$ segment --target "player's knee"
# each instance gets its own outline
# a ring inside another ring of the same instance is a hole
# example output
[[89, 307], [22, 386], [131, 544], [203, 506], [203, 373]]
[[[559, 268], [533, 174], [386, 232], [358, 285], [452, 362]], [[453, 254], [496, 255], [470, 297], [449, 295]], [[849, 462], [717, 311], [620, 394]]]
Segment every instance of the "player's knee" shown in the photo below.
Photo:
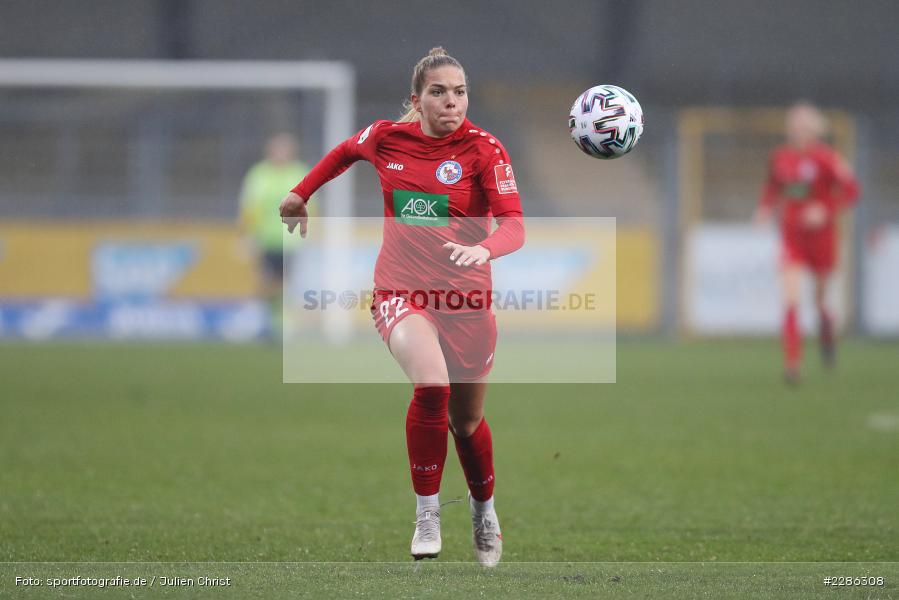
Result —
[[461, 438], [467, 438], [474, 434], [482, 419], [481, 417], [475, 418], [469, 415], [464, 416], [454, 415], [450, 412], [450, 425], [455, 435]]
[[415, 387], [424, 387], [449, 386], [449, 378], [445, 367], [441, 365], [430, 365], [417, 368], [412, 374], [412, 382]]

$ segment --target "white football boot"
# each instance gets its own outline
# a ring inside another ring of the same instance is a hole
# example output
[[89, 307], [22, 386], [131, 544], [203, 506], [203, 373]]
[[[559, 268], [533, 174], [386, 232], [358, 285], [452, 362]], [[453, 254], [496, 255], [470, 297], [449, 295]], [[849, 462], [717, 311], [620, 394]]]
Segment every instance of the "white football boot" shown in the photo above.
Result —
[[440, 513], [438, 507], [428, 507], [417, 513], [416, 526], [411, 545], [411, 554], [415, 560], [420, 560], [426, 558], [436, 558], [441, 551], [442, 543], [440, 529]]
[[479, 512], [475, 507], [474, 500], [469, 494], [469, 499], [473, 528], [473, 540], [475, 553], [479, 563], [486, 567], [494, 567], [499, 563], [502, 552], [502, 536], [497, 515], [494, 508]]

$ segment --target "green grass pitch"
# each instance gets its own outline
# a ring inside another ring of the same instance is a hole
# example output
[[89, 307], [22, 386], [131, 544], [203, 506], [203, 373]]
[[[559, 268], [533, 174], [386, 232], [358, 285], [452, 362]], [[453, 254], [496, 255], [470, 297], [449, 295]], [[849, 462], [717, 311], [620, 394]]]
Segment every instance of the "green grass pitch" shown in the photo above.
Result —
[[[778, 347], [773, 340], [700, 342], [627, 341], [619, 343], [616, 385], [495, 385], [489, 394], [487, 409], [496, 447], [498, 512], [505, 537], [504, 563], [488, 572], [473, 564], [467, 506], [456, 502], [443, 507], [444, 548], [439, 560], [413, 566], [408, 554], [415, 510], [407, 472], [403, 422], [410, 389], [403, 385], [281, 385], [281, 349], [262, 346], [2, 344], [0, 352], [0, 598], [193, 597], [228, 598], [465, 597], [899, 598], [899, 344], [848, 340], [842, 347], [837, 373], [823, 373], [809, 347], [804, 381], [798, 389], [786, 389], [780, 381]], [[15, 586], [15, 577], [76, 577], [231, 576], [231, 587], [56, 588]], [[451, 446], [441, 494], [444, 501], [465, 497], [464, 481]], [[826, 576], [883, 576], [883, 587], [824, 587]]]

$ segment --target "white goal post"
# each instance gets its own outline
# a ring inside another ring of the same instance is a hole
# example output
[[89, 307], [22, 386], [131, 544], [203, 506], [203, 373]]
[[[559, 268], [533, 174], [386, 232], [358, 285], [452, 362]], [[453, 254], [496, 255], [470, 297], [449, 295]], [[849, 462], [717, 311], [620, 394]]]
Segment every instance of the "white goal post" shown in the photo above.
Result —
[[[323, 128], [324, 148], [330, 149], [352, 135], [355, 116], [355, 72], [348, 63], [337, 61], [258, 61], [156, 60], [0, 59], [0, 88], [93, 88], [197, 90], [319, 90], [325, 93]], [[328, 185], [328, 200], [325, 214], [348, 216], [352, 214], [352, 178], [339, 178]]]
[[[338, 61], [245, 61], [179, 60], [94, 60], [72, 59], [0, 59], [0, 89], [47, 89], [196, 90], [220, 91], [240, 90], [320, 91], [324, 93], [323, 138], [324, 152], [353, 135], [355, 128], [355, 71], [349, 63]], [[323, 243], [326, 250], [325, 283], [330, 289], [342, 289], [348, 247], [351, 242], [350, 220], [345, 218], [321, 219]], [[353, 177], [340, 177], [329, 183], [323, 191], [322, 212], [324, 216], [353, 216]], [[351, 323], [342, 311], [325, 312], [324, 332], [331, 342], [341, 342], [351, 334]]]

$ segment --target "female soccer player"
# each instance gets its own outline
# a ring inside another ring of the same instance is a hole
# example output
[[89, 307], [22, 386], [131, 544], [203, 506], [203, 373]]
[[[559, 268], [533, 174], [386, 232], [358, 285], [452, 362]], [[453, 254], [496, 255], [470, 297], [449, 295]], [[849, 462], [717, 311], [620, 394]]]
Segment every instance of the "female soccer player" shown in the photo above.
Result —
[[835, 343], [832, 317], [826, 302], [827, 285], [836, 263], [837, 251], [837, 222], [840, 211], [854, 203], [859, 193], [857, 181], [845, 161], [821, 139], [825, 131], [826, 122], [819, 110], [807, 103], [799, 103], [789, 110], [785, 124], [787, 143], [775, 149], [770, 156], [768, 177], [756, 216], [757, 222], [768, 223], [774, 210], [779, 210], [782, 230], [781, 275], [783, 288], [784, 314], [782, 329], [785, 379], [790, 384], [798, 383], [802, 344], [797, 312], [797, 307], [802, 269], [809, 268], [814, 278], [815, 300], [819, 315], [819, 339], [825, 367], [832, 367], [835, 360]]
[[[307, 232], [306, 201], [317, 189], [360, 159], [370, 161], [379, 173], [384, 201], [384, 238], [375, 268], [372, 311], [376, 327], [394, 357], [414, 386], [406, 420], [406, 438], [413, 487], [417, 498], [417, 519], [410, 552], [416, 559], [436, 557], [441, 550], [439, 488], [447, 451], [447, 432], [451, 430], [469, 489], [475, 553], [481, 565], [495, 566], [501, 558], [502, 538], [493, 500], [494, 474], [491, 432], [483, 416], [487, 374], [492, 366], [496, 337], [495, 318], [490, 308], [491, 272], [489, 261], [519, 249], [525, 240], [520, 201], [508, 154], [497, 139], [467, 120], [468, 98], [467, 80], [461, 64], [440, 48], [435, 48], [414, 67], [408, 111], [398, 122], [378, 120], [328, 153], [284, 199], [279, 210], [291, 233], [298, 224], [302, 236]], [[498, 228], [491, 233], [490, 215], [497, 219]]]

